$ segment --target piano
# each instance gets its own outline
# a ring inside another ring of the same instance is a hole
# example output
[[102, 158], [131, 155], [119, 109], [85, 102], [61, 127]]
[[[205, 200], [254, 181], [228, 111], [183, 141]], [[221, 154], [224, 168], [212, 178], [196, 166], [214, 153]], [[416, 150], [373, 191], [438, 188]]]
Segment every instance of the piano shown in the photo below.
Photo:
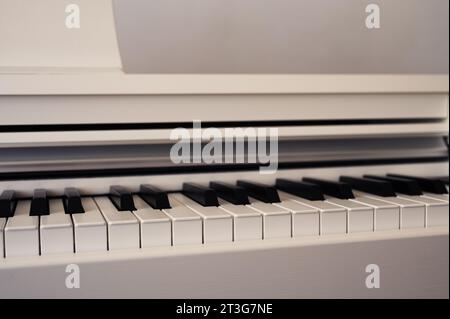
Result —
[[[140, 23], [154, 11], [142, 9], [143, 1], [78, 0], [81, 28], [67, 29], [63, 20], [72, 12], [56, 1], [1, 1], [0, 21], [9, 28], [0, 28], [0, 298], [448, 298], [449, 247], [448, 146], [449, 117], [448, 37], [437, 39], [447, 42], [447, 71], [439, 72], [323, 72], [307, 74], [296, 64], [293, 72], [260, 71], [228, 72], [210, 69], [211, 60], [204, 73], [194, 56], [197, 48], [188, 47], [185, 53], [192, 63], [185, 61], [179, 72], [163, 68], [174, 66], [180, 52], [174, 41], [174, 55], [153, 52], [155, 59], [168, 59], [149, 68], [146, 60], [136, 72], [136, 65], [154, 46], [144, 32], [172, 34], [170, 29], [142, 30]], [[267, 163], [236, 160], [256, 154], [248, 147], [228, 158], [207, 163], [203, 158], [175, 163], [169, 154], [176, 143], [172, 132], [181, 128], [193, 138], [187, 144], [208, 145], [213, 136], [196, 135], [195, 123], [201, 121], [202, 131], [212, 128], [219, 135], [238, 127], [230, 145], [259, 138], [245, 129], [276, 129], [276, 171], [263, 172]], [[139, 23], [131, 24], [131, 12]], [[132, 38], [127, 27], [138, 34]]]

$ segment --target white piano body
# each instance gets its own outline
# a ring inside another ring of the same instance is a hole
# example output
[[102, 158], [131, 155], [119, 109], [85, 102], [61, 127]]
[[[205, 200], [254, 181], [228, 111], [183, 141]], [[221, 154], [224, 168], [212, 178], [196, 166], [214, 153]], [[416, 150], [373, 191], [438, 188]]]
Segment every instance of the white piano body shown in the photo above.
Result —
[[[10, 27], [0, 30], [0, 81], [0, 191], [13, 190], [20, 199], [31, 198], [33, 190], [43, 188], [53, 197], [63, 196], [65, 187], [75, 187], [86, 197], [108, 194], [111, 185], [122, 185], [137, 194], [140, 184], [151, 184], [170, 191], [180, 190], [184, 182], [193, 182], [206, 186], [212, 181], [235, 182], [242, 179], [273, 185], [279, 178], [298, 179], [309, 177], [338, 180], [340, 176], [384, 175], [391, 173], [429, 177], [448, 176], [448, 130], [449, 126], [448, 75], [330, 74], [128, 74], [122, 71], [111, 2], [79, 0], [85, 15], [81, 29], [71, 32], [54, 26], [64, 8], [50, 1], [28, 3], [2, 0], [1, 4], [11, 10], [0, 10], [0, 21]], [[141, 248], [48, 254], [19, 256], [7, 256], [7, 218], [1, 218], [0, 298], [49, 297], [206, 298], [448, 298], [449, 277], [448, 195], [441, 195], [438, 200], [447, 210], [447, 219], [439, 225], [387, 230], [306, 236]], [[191, 130], [193, 120], [201, 120], [204, 126], [215, 126], [222, 132], [228, 127], [277, 127], [279, 137], [279, 168], [275, 174], [260, 174], [255, 166], [190, 164], [176, 165], [169, 160], [170, 136], [173, 129], [181, 126]], [[81, 277], [80, 288], [66, 288], [67, 266], [78, 265]], [[380, 270], [380, 287], [369, 289], [366, 284], [367, 272], [374, 263]], [[21, 24], [13, 17], [18, 13], [28, 15], [28, 24]], [[135, 214], [138, 237], [144, 226]], [[48, 14], [35, 17], [37, 6]]]

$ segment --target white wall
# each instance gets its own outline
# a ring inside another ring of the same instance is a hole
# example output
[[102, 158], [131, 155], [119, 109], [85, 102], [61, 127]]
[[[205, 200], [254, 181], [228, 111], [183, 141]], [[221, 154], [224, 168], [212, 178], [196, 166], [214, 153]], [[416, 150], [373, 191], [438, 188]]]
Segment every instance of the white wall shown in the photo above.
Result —
[[[29, 71], [29, 67], [42, 68], [54, 67], [59, 68], [89, 68], [93, 67], [114, 68], [120, 68], [120, 58], [115, 34], [111, 0], [0, 0], [0, 67], [9, 68], [23, 67]], [[67, 29], [65, 23], [66, 15], [65, 11], [67, 4], [78, 4], [81, 10], [81, 29]]]

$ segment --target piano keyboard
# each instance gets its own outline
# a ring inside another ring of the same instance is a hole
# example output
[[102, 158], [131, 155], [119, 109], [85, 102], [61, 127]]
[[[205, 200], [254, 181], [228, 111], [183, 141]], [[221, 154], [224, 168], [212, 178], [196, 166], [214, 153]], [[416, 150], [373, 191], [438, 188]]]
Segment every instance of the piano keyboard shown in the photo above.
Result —
[[0, 197], [0, 253], [3, 257], [28, 256], [121, 250], [134, 250], [153, 247], [212, 244], [281, 238], [295, 238], [393, 230], [429, 228], [449, 225], [448, 180], [432, 179], [410, 176], [369, 176], [360, 177], [343, 176], [337, 181], [305, 178], [301, 181], [284, 179], [278, 179], [274, 185], [267, 185], [250, 181], [237, 181], [236, 185], [212, 181], [208, 186], [185, 182], [181, 191], [165, 192], [152, 185], [141, 185], [139, 193], [132, 193], [125, 187], [114, 185], [110, 187], [110, 193], [103, 196], [82, 196], [76, 188], [67, 188], [63, 198], [49, 197], [45, 189], [36, 189], [31, 199], [16, 198], [13, 190], [4, 190]]

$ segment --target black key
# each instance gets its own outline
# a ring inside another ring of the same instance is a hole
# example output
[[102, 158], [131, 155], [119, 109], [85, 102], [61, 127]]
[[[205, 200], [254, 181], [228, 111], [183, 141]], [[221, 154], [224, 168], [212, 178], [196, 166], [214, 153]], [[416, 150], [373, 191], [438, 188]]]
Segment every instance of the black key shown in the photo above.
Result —
[[363, 178], [352, 177], [346, 176], [341, 176], [340, 181], [348, 184], [354, 189], [365, 192], [375, 195], [385, 197], [392, 197], [396, 196], [395, 192], [392, 186], [389, 182], [378, 180]]
[[17, 199], [15, 197], [15, 192], [12, 190], [4, 190], [0, 196], [0, 218], [13, 217], [17, 203]]
[[442, 181], [435, 179], [431, 179], [420, 177], [406, 175], [394, 174], [388, 174], [388, 176], [393, 177], [408, 179], [416, 181], [419, 185], [422, 191], [438, 194], [447, 194], [448, 192], [445, 185]]
[[404, 194], [409, 195], [417, 196], [423, 194], [418, 183], [415, 181], [401, 178], [393, 177], [388, 177], [372, 175], [364, 175], [365, 178], [367, 178], [385, 181], [391, 183], [392, 187], [393, 187], [395, 192]]
[[351, 199], [355, 198], [351, 188], [348, 184], [345, 183], [326, 180], [306, 177], [302, 181], [318, 185], [324, 194], [342, 199]]
[[287, 193], [306, 199], [314, 201], [319, 200], [325, 200], [321, 189], [318, 185], [305, 182], [301, 182], [293, 181], [285, 179], [276, 179], [276, 187], [281, 190]]
[[171, 208], [168, 198], [167, 193], [154, 186], [146, 184], [140, 186], [140, 192], [139, 194], [141, 198], [153, 208], [156, 209], [166, 209]]
[[47, 196], [47, 193], [45, 189], [35, 189], [34, 192], [33, 197], [31, 201], [30, 214], [30, 216], [36, 216], [49, 215], [50, 211], [49, 210], [49, 204]]
[[237, 205], [244, 205], [249, 204], [248, 194], [245, 188], [225, 183], [219, 182], [210, 182], [210, 188], [214, 190], [218, 196], [231, 203]]
[[246, 189], [249, 196], [266, 203], [275, 203], [280, 201], [276, 188], [272, 186], [268, 186], [264, 184], [254, 182], [250, 182], [241, 180], [237, 180], [237, 185]]
[[217, 195], [213, 189], [206, 187], [193, 183], [183, 183], [183, 192], [186, 196], [195, 201], [203, 206], [219, 206]]
[[110, 199], [119, 211], [130, 211], [135, 210], [135, 208], [132, 193], [125, 188], [126, 187], [120, 186], [115, 185], [110, 187]]
[[446, 185], [448, 186], [449, 184], [449, 176], [446, 176], [442, 177], [438, 177], [437, 179], [442, 182]]
[[85, 211], [82, 205], [82, 202], [81, 197], [79, 191], [75, 188], [66, 188], [65, 191], [65, 195], [63, 199], [64, 201], [64, 205], [66, 214], [77, 214], [84, 213]]

